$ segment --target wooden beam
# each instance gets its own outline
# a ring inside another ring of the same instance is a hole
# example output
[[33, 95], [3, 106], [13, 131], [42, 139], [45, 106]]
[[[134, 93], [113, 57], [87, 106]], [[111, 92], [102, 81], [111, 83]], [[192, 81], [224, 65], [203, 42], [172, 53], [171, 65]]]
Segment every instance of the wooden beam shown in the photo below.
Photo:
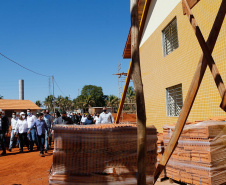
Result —
[[[201, 0], [187, 0], [187, 2], [190, 8], [192, 8]], [[186, 12], [183, 6], [183, 13], [186, 14]]]
[[[163, 169], [164, 169], [166, 165], [177, 145], [178, 140], [184, 127], [186, 121], [188, 117], [194, 101], [202, 81], [205, 71], [207, 67], [207, 61], [203, 54], [200, 58], [199, 62], [192, 81], [185, 100], [180, 114], [172, 136], [167, 147], [166, 148], [161, 160], [155, 172], [154, 183], [156, 182]], [[226, 9], [226, 0], [222, 0], [222, 2], [216, 18], [207, 41], [207, 45], [209, 49], [210, 52], [212, 53], [222, 25], [225, 17]]]
[[119, 123], [121, 114], [123, 107], [126, 96], [127, 91], [131, 77], [131, 70], [132, 72], [131, 68], [132, 69], [131, 65], [132, 67], [132, 62], [130, 62], [129, 70], [128, 71], [125, 84], [122, 96], [120, 102], [120, 103], [117, 114], [115, 121], [115, 124]]
[[[199, 42], [201, 48], [204, 54], [204, 56], [207, 60], [210, 70], [214, 79], [222, 100], [225, 100], [226, 98], [224, 97], [225, 95], [226, 89], [220, 74], [218, 69], [211, 54], [213, 52], [210, 52], [208, 47], [206, 43], [199, 27], [196, 21], [186, 0], [182, 0], [183, 2], [183, 6], [192, 26], [196, 36]], [[226, 110], [226, 105], [225, 103], [221, 103], [222, 109], [225, 110]]]
[[137, 109], [137, 155], [138, 153], [137, 166], [138, 170], [137, 177], [137, 185], [146, 185], [146, 152], [147, 148], [146, 147], [146, 116], [145, 105], [143, 89], [143, 85], [141, 75], [140, 63], [139, 48], [139, 33], [138, 12], [138, 7], [137, 0], [130, 0], [131, 24], [131, 53], [132, 63], [131, 67], [132, 73], [132, 80], [133, 80], [136, 99]]

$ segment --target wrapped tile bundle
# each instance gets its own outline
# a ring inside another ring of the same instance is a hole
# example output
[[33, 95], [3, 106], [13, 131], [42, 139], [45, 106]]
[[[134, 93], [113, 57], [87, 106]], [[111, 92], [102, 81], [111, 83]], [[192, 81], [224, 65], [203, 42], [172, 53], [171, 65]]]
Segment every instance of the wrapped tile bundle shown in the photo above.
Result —
[[[162, 133], [158, 133], [157, 136], [158, 139], [157, 144], [157, 159], [156, 168], [159, 163], [163, 155], [164, 151], [163, 135]], [[166, 178], [166, 170], [164, 169], [160, 175], [159, 177], [159, 181], [160, 181], [165, 178]]]
[[[178, 142], [178, 145], [171, 157], [167, 165], [166, 170], [167, 176], [173, 179], [187, 183], [194, 184], [215, 185], [226, 184], [226, 121], [218, 121], [210, 120], [194, 124], [186, 125], [184, 129]], [[167, 146], [169, 142], [168, 135], [169, 131], [165, 131], [166, 136], [164, 138], [164, 145]], [[175, 129], [171, 126], [169, 127], [165, 126], [165, 130], [171, 129], [171, 132]]]
[[[49, 180], [50, 184], [109, 184], [117, 182], [119, 185], [124, 184], [136, 184], [137, 162], [137, 127], [133, 124], [104, 124], [102, 125], [76, 126], [60, 125], [55, 127], [54, 132], [54, 142], [53, 163]], [[147, 129], [147, 181], [152, 182], [154, 173], [157, 155], [156, 147], [157, 137], [156, 129], [153, 126]]]

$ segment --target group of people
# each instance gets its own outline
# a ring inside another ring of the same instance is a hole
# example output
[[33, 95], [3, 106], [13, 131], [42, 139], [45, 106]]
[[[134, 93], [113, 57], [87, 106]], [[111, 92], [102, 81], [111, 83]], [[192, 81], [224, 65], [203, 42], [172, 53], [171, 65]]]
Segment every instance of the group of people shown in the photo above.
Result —
[[105, 107], [104, 106], [103, 111], [101, 114], [98, 113], [94, 113], [94, 115], [87, 113], [89, 114], [83, 114], [77, 113], [79, 114], [72, 113], [69, 115], [67, 116], [70, 117], [73, 123], [78, 125], [82, 125], [99, 124], [110, 123], [114, 123], [114, 119], [111, 113], [109, 112], [107, 112], [107, 108]]
[[[44, 157], [44, 150], [46, 154], [51, 144], [52, 140], [52, 136], [54, 128], [54, 125], [61, 124], [67, 124], [84, 125], [97, 124], [114, 123], [114, 119], [111, 113], [107, 112], [107, 108], [105, 106], [102, 113], [93, 115], [89, 114], [71, 113], [69, 114], [65, 111], [60, 112], [56, 111], [54, 117], [50, 114], [48, 109], [45, 109], [41, 112], [33, 115], [29, 108], [26, 113], [21, 111], [19, 115], [13, 111], [11, 120], [10, 141], [8, 149], [11, 153], [15, 135], [18, 135], [17, 144], [20, 149], [20, 153], [23, 153], [23, 148], [25, 144], [29, 151], [33, 151], [34, 145], [35, 143], [38, 151], [40, 149], [40, 155]], [[5, 137], [9, 131], [9, 119], [5, 116], [4, 111], [0, 111], [0, 141], [1, 147], [3, 151], [0, 155], [6, 155], [6, 142]]]
[[[13, 144], [14, 138], [17, 134], [18, 138], [17, 143], [18, 144], [20, 149], [20, 153], [23, 153], [23, 148], [25, 144], [30, 152], [34, 151], [33, 150], [34, 144], [36, 144], [37, 148], [37, 150], [40, 150], [40, 155], [44, 157], [44, 149], [46, 154], [49, 147], [51, 144], [50, 130], [52, 126], [53, 122], [53, 117], [50, 115], [48, 110], [43, 110], [42, 112], [38, 113], [34, 116], [29, 108], [25, 114], [25, 112], [21, 112], [18, 114], [15, 112], [12, 113], [11, 123], [10, 138], [9, 146], [8, 149], [11, 153]], [[5, 137], [9, 131], [9, 122], [7, 117], [5, 116], [3, 111], [0, 111], [0, 135], [1, 147], [3, 151], [0, 155], [6, 155], [6, 141]]]

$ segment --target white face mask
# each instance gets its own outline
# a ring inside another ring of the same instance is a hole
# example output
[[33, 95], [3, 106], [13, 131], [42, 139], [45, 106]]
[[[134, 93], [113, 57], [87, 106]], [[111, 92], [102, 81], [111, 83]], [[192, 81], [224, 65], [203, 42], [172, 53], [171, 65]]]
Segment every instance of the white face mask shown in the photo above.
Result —
[[17, 116], [13, 115], [12, 114], [12, 118], [15, 118]]
[[25, 116], [22, 116], [23, 119], [25, 119]]

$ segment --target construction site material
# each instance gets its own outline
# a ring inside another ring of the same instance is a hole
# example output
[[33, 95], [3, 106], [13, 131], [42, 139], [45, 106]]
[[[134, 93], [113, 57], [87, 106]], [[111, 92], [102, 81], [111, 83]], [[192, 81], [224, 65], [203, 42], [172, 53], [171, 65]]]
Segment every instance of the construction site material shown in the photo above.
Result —
[[[192, 124], [186, 125], [182, 133], [177, 146], [170, 159], [166, 167], [166, 172], [168, 177], [173, 179], [179, 181], [192, 184], [213, 185], [218, 185], [226, 183], [226, 130], [226, 121], [218, 121], [210, 120]], [[175, 128], [175, 127], [171, 125], [167, 125], [163, 127], [164, 132], [163, 135], [163, 141], [166, 148], [169, 143], [169, 140]]]
[[[162, 133], [158, 133], [157, 136], [158, 139], [157, 144], [157, 159], [156, 168], [159, 163], [161, 159], [164, 152], [164, 148], [163, 135]], [[161, 180], [166, 178], [166, 170], [164, 169], [160, 175], [159, 177], [159, 181], [161, 181]]]
[[[190, 16], [189, 20], [195, 30], [195, 34], [198, 38], [198, 40], [202, 47], [204, 54], [201, 55], [199, 62], [189, 89], [181, 111], [176, 125], [176, 130], [172, 136], [172, 138], [169, 143], [157, 168], [155, 174], [155, 183], [162, 171], [165, 167], [173, 152], [177, 145], [178, 140], [186, 122], [200, 86], [208, 64], [209, 64], [210, 69], [213, 73], [212, 68], [214, 63], [211, 63], [211, 54], [213, 50], [221, 28], [225, 16], [226, 10], [226, 0], [222, 0], [222, 2], [215, 20], [206, 43], [204, 39], [203, 40], [202, 34], [194, 17], [191, 13], [190, 7], [187, 4], [185, 0], [183, 2], [184, 8], [186, 7], [187, 11], [185, 12], [190, 14], [187, 15]], [[223, 90], [219, 89], [222, 99], [221, 106], [224, 110], [225, 104], [225, 96]], [[215, 74], [214, 79], [216, 83], [219, 82], [221, 83], [221, 88], [223, 82], [221, 78], [219, 73]], [[218, 88], [219, 84], [216, 84]], [[208, 55], [208, 59], [206, 58]], [[215, 68], [216, 70], [216, 65]]]
[[[105, 124], [101, 125], [79, 126], [67, 126], [63, 125], [54, 127], [54, 141], [53, 162], [49, 179], [49, 184], [115, 184], [113, 183], [122, 184], [136, 184], [137, 170], [137, 127], [133, 124]], [[147, 167], [147, 182], [152, 183], [157, 155], [156, 150], [157, 135], [155, 127], [149, 127], [147, 130], [147, 159], [146, 163]]]

